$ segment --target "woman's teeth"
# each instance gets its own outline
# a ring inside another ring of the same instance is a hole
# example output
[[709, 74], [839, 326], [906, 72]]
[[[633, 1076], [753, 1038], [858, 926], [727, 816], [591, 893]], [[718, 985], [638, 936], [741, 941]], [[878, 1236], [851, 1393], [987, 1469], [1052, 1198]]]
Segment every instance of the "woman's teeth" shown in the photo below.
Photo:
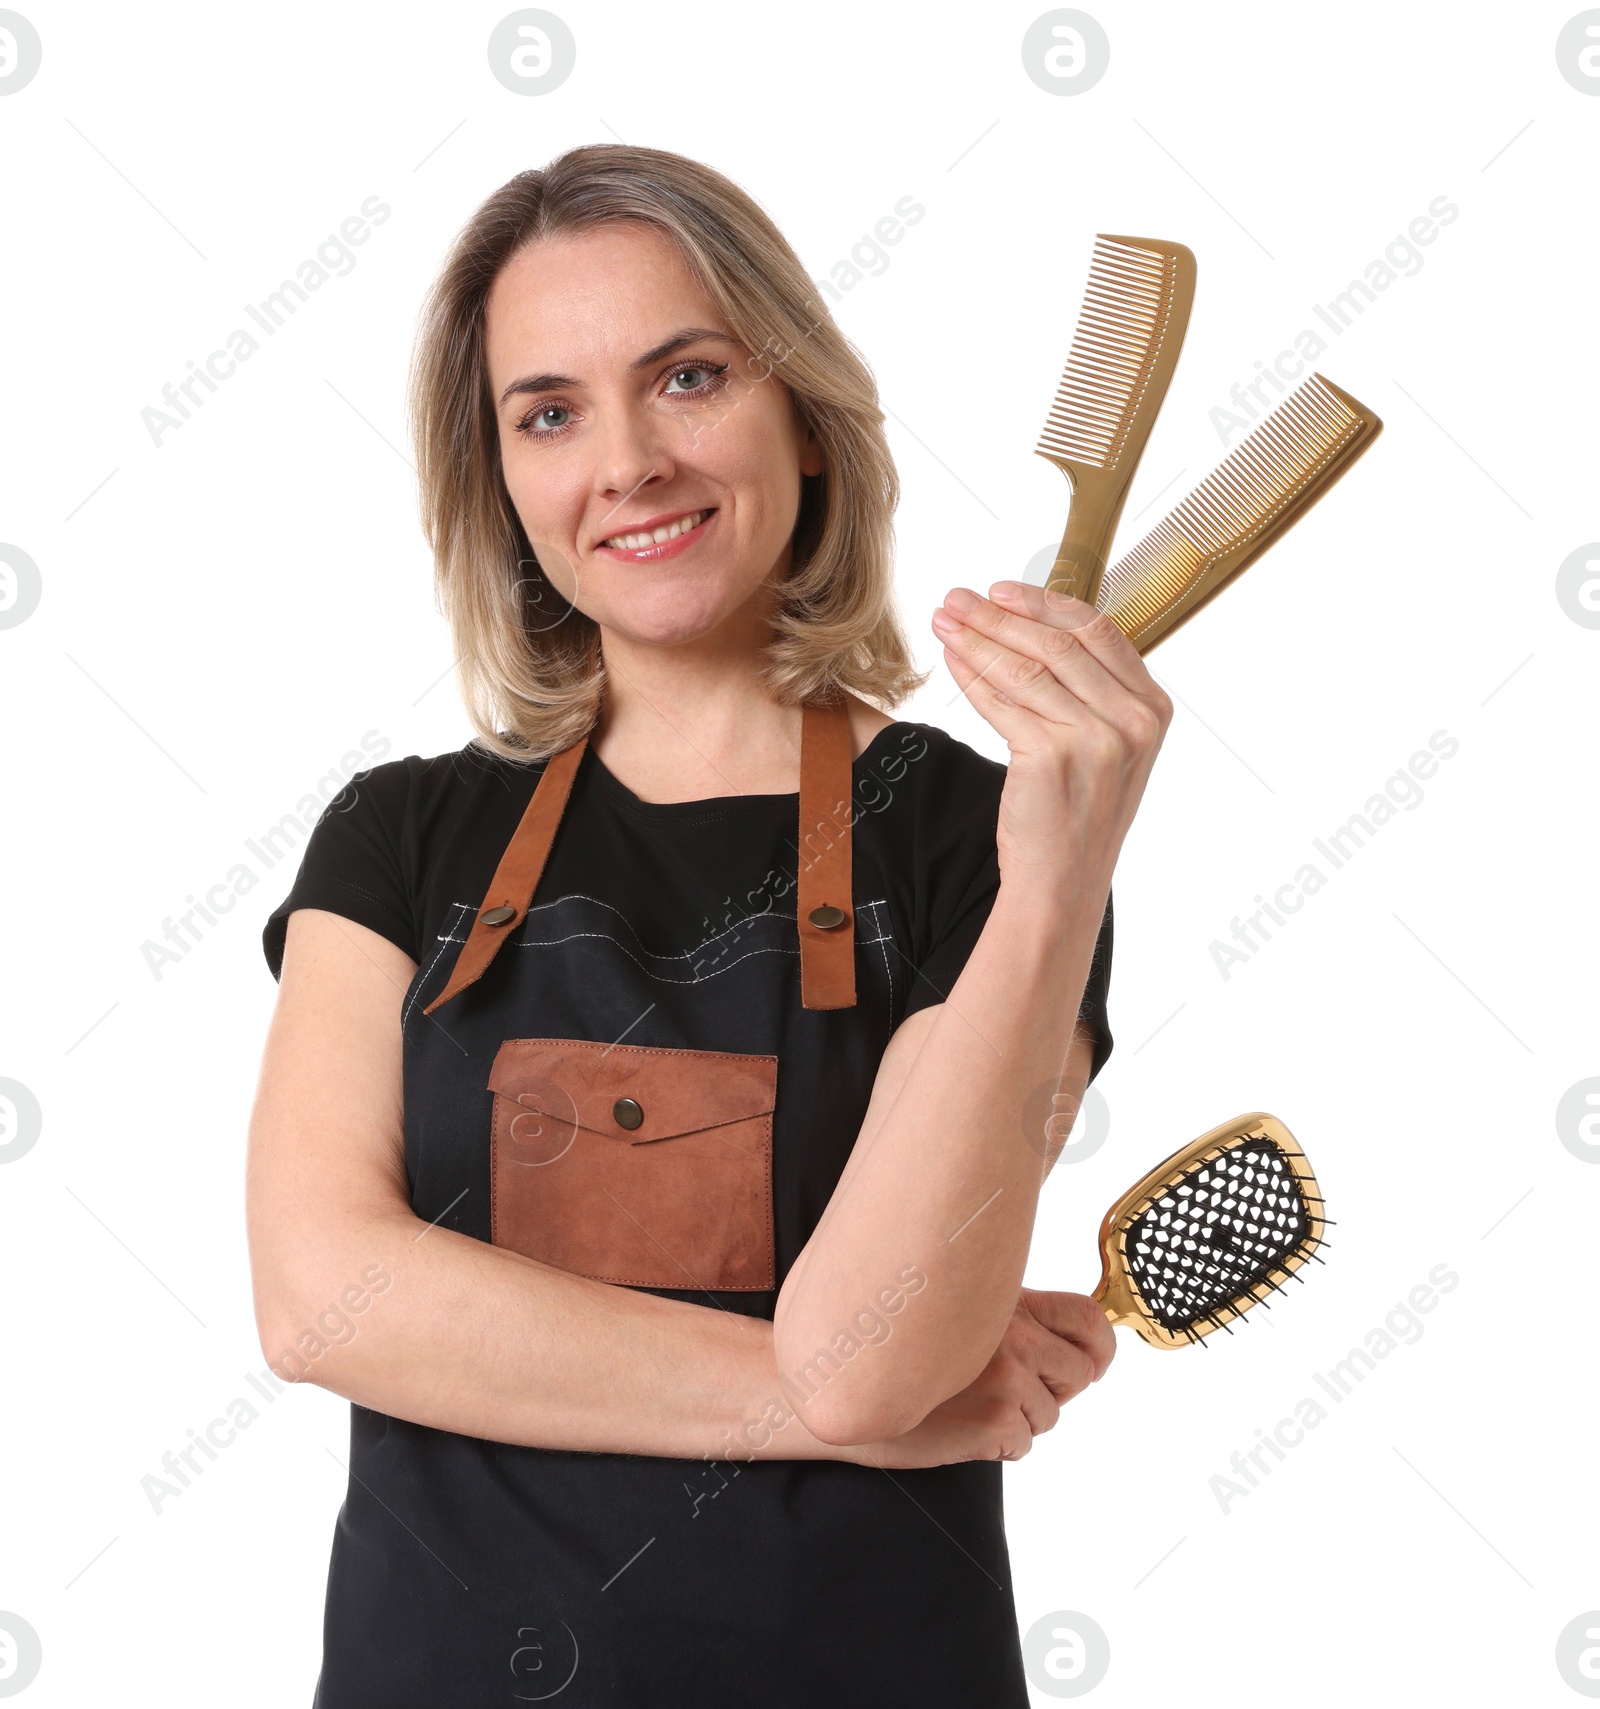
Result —
[[603, 546], [625, 550], [641, 550], [674, 538], [696, 527], [710, 514], [709, 510], [700, 510], [652, 531], [617, 535], [608, 538], [601, 542]]

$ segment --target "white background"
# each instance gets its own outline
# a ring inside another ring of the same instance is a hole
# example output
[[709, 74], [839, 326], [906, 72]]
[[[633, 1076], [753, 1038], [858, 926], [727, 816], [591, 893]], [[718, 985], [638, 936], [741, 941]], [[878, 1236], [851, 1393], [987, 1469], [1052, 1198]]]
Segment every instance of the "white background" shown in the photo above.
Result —
[[[1103, 1208], [1154, 1161], [1230, 1115], [1270, 1109], [1306, 1146], [1339, 1226], [1309, 1286], [1210, 1350], [1160, 1354], [1123, 1332], [1115, 1367], [1006, 1478], [1020, 1625], [1072, 1610], [1099, 1623], [1111, 1652], [1096, 1702], [1565, 1704], [1556, 1637], [1600, 1600], [1594, 1483], [1593, 1236], [1600, 1170], [1559, 1142], [1556, 1102], [1599, 1068], [1593, 994], [1594, 673], [1600, 637], [1561, 608], [1557, 566], [1600, 532], [1593, 482], [1594, 177], [1600, 105], [1559, 76], [1554, 44], [1569, 7], [1092, 3], [1112, 52], [1098, 86], [1064, 98], [1025, 76], [1020, 42], [1042, 7], [560, 3], [578, 58], [561, 89], [521, 98], [490, 76], [484, 47], [502, 6], [59, 7], [26, 3], [45, 50], [37, 79], [0, 103], [6, 226], [2, 538], [40, 566], [39, 609], [0, 637], [9, 828], [1, 1069], [41, 1102], [41, 1140], [0, 1172], [1, 1605], [38, 1629], [45, 1663], [27, 1703], [309, 1703], [348, 1408], [315, 1388], [286, 1393], [157, 1516], [139, 1481], [242, 1394], [259, 1367], [241, 1222], [245, 1127], [274, 990], [258, 934], [293, 873], [284, 861], [158, 980], [141, 949], [245, 853], [374, 730], [396, 756], [445, 752], [468, 739], [417, 518], [402, 393], [416, 309], [455, 231], [496, 185], [573, 144], [622, 138], [703, 158], [758, 197], [819, 280], [907, 194], [927, 213], [834, 310], [877, 373], [900, 471], [899, 596], [923, 663], [939, 660], [927, 616], [949, 587], [1017, 575], [1060, 534], [1066, 486], [1031, 450], [1065, 356], [1096, 231], [1178, 237], [1200, 260], [1189, 341], [1118, 536], [1124, 549], [1223, 454], [1210, 414], [1442, 195], [1460, 214], [1316, 363], [1385, 418], [1380, 442], [1299, 529], [1151, 659], [1180, 708], [1117, 874], [1108, 1141], [1048, 1184], [1029, 1281], [1089, 1290]], [[356, 258], [157, 448], [139, 417], [372, 195], [393, 209]], [[1209, 948], [1442, 729], [1460, 750], [1286, 926], [1224, 980]], [[1210, 1485], [1440, 1263], [1460, 1284], [1314, 1432], [1225, 1514]], [[1005, 756], [943, 669], [900, 711]]]

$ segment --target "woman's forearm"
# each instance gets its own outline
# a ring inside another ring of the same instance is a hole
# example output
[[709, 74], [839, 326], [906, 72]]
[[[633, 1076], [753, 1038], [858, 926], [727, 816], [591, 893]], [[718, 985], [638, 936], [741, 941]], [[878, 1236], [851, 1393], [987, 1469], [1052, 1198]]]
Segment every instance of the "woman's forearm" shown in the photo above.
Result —
[[1082, 1093], [1062, 1079], [1109, 889], [1109, 878], [1076, 887], [1002, 886], [987, 923], [886, 1115], [858, 1141], [857, 1154], [780, 1296], [774, 1328], [777, 1359], [786, 1369], [831, 1340], [880, 1284], [886, 1262], [908, 1263], [926, 1277], [926, 1287], [871, 1358], [843, 1366], [806, 1414], [811, 1428], [829, 1441], [860, 1442], [909, 1430], [938, 1403], [971, 1382], [993, 1353], [1017, 1303], [1046, 1161], [1027, 1141], [1023, 1104], [1046, 1082]]
[[580, 1278], [397, 1211], [334, 1219], [298, 1233], [292, 1288], [279, 1284], [270, 1307], [258, 1300], [262, 1346], [274, 1371], [288, 1380], [313, 1382], [375, 1411], [441, 1429], [518, 1445], [722, 1460], [864, 1457], [813, 1437], [788, 1401], [775, 1362], [770, 1322]]

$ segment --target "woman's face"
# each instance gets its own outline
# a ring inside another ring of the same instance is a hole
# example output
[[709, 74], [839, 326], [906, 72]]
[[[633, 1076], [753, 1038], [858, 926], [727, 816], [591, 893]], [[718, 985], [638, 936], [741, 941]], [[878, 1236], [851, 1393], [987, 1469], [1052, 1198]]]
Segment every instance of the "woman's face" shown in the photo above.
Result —
[[787, 576], [802, 475], [822, 472], [822, 454], [767, 359], [738, 344], [664, 232], [638, 222], [619, 222], [540, 241], [516, 254], [496, 277], [486, 305], [487, 361], [507, 488], [545, 574], [565, 598], [602, 626], [638, 641], [671, 645], [709, 635], [746, 607], [764, 624], [772, 584]]

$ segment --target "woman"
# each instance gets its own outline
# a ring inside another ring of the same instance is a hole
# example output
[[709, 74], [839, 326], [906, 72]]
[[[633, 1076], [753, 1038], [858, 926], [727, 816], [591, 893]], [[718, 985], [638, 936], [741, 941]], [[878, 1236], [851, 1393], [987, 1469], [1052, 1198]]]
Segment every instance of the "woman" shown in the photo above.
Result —
[[412, 389], [425, 515], [477, 739], [457, 753], [381, 764], [355, 779], [318, 825], [264, 943], [280, 985], [252, 1125], [248, 1213], [259, 1325], [273, 1368], [351, 1399], [350, 1483], [332, 1547], [319, 1706], [672, 1705], [1026, 1703], [1002, 1523], [1001, 1472], [1111, 1360], [1114, 1337], [1090, 1300], [1020, 1287], [1046, 1156], [1039, 1090], [1067, 1122], [1106, 1055], [1111, 875], [1172, 709], [1109, 620], [1016, 583], [952, 593], [932, 621], [954, 680], [1010, 746], [1005, 768], [933, 728], [884, 714], [919, 683], [890, 599], [889, 522], [897, 491], [872, 382], [771, 221], [727, 179], [675, 154], [610, 145], [576, 150], [503, 186], [469, 221], [434, 289]]

